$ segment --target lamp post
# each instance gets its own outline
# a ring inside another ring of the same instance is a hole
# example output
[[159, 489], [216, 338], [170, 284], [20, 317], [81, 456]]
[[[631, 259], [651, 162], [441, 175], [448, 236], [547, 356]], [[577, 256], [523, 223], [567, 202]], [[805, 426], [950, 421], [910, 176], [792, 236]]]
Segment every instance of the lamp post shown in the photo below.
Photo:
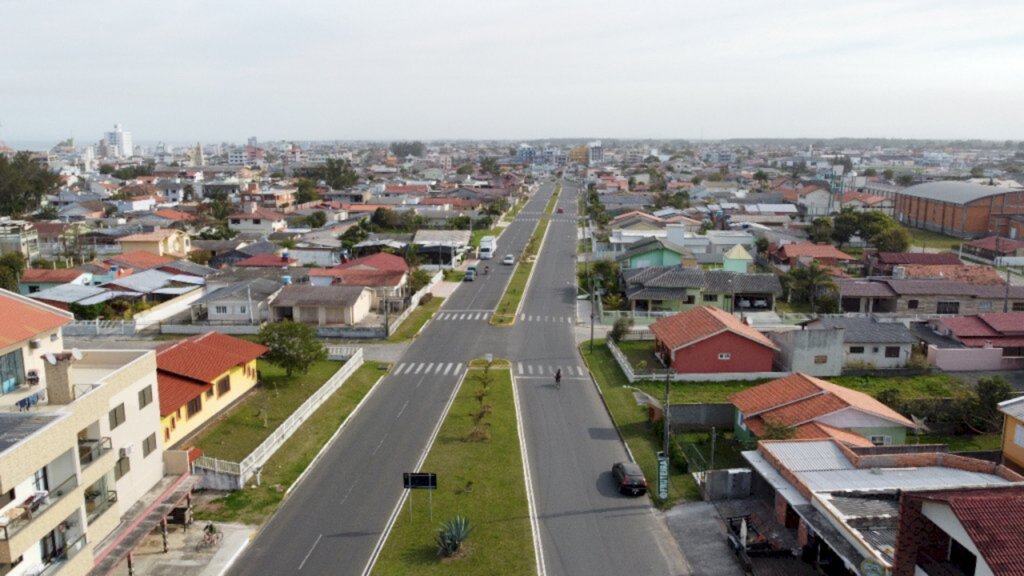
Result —
[[671, 413], [670, 404], [670, 385], [672, 372], [671, 365], [671, 353], [669, 353], [669, 366], [665, 373], [665, 398], [663, 406], [662, 422], [663, 424], [663, 449], [658, 455], [658, 497], [662, 500], [667, 500], [669, 493], [670, 440]]

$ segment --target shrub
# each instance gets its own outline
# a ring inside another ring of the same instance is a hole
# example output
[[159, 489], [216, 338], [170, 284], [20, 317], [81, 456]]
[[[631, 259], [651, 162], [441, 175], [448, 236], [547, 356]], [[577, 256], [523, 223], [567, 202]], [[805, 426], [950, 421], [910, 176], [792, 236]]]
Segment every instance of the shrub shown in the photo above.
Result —
[[906, 366], [911, 369], [925, 371], [930, 369], [931, 367], [926, 355], [920, 351], [916, 349], [912, 351], [911, 356]]
[[461, 516], [457, 516], [443, 523], [436, 538], [436, 542], [438, 546], [438, 555], [446, 557], [451, 557], [457, 553], [468, 536], [472, 532], [473, 528], [465, 517]]
[[432, 301], [433, 297], [432, 293], [427, 293], [422, 296], [419, 302], [419, 305], [423, 306], [427, 304]]
[[608, 336], [617, 342], [622, 341], [622, 340], [632, 327], [634, 322], [633, 318], [629, 317], [624, 317], [616, 320]]

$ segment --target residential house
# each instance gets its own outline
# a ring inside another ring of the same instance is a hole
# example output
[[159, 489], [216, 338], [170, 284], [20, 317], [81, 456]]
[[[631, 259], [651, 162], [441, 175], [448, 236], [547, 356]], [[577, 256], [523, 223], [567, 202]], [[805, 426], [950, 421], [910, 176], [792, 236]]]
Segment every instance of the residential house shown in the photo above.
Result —
[[1012, 469], [1024, 474], [1024, 395], [999, 403], [998, 408], [1003, 415], [1002, 438], [1002, 450], [1003, 462]]
[[205, 279], [187, 274], [174, 274], [155, 269], [151, 269], [119, 278], [105, 284], [103, 288], [127, 296], [138, 297], [147, 302], [158, 303], [169, 301], [182, 296], [189, 295], [202, 290]]
[[795, 243], [780, 246], [771, 254], [775, 262], [781, 265], [791, 267], [801, 263], [807, 263], [815, 261], [824, 266], [833, 267], [841, 267], [857, 259], [841, 251], [831, 244]]
[[274, 254], [257, 254], [233, 263], [235, 266], [244, 267], [290, 268], [288, 267], [294, 267], [299, 265], [299, 261], [289, 257], [286, 251], [279, 256]]
[[182, 231], [174, 229], [158, 229], [151, 232], [145, 232], [122, 237], [118, 240], [124, 252], [131, 252], [140, 251], [173, 258], [186, 258], [191, 250], [191, 240], [188, 234]]
[[298, 188], [292, 187], [282, 188], [284, 187], [260, 188], [257, 184], [251, 183], [249, 188], [241, 192], [240, 197], [243, 205], [253, 205], [273, 211], [291, 206], [295, 203], [295, 194]]
[[209, 332], [176, 342], [159, 350], [156, 355], [157, 377], [160, 394], [160, 422], [163, 445], [170, 448], [185, 440], [256, 386], [258, 380], [257, 359], [269, 349], [264, 346], [216, 332]]
[[737, 409], [735, 432], [737, 437], [746, 440], [769, 437], [772, 430], [791, 429], [794, 439], [832, 439], [854, 446], [905, 444], [907, 430], [914, 430], [918, 428], [913, 422], [867, 394], [846, 388], [800, 372], [729, 395], [729, 400]]
[[287, 285], [270, 300], [273, 322], [287, 320], [322, 326], [355, 325], [364, 320], [370, 311], [372, 300], [372, 292], [361, 286], [332, 285], [328, 286], [298, 285]]
[[1007, 523], [1024, 517], [1024, 485], [992, 487], [966, 487], [927, 491], [904, 491], [899, 496], [898, 523], [893, 558], [892, 575], [897, 576], [987, 575], [1007, 576], [1024, 574], [1024, 531], [1007, 529]]
[[259, 207], [246, 212], [233, 214], [228, 217], [228, 225], [231, 230], [244, 233], [257, 233], [266, 235], [287, 229], [286, 215], [267, 208]]
[[654, 322], [649, 328], [656, 338], [656, 352], [673, 371], [680, 374], [723, 373], [748, 373], [771, 372], [773, 364], [773, 354], [778, 348], [768, 338], [733, 315], [720, 309], [707, 306], [700, 306]]
[[28, 295], [50, 288], [67, 284], [87, 285], [91, 284], [92, 274], [78, 270], [70, 269], [42, 269], [28, 268], [23, 272], [19, 281], [19, 294]]
[[737, 244], [731, 249], [723, 255], [723, 270], [740, 274], [747, 274], [750, 266], [753, 262], [753, 258], [741, 245]]
[[866, 255], [867, 265], [872, 275], [894, 275], [894, 269], [910, 265], [927, 266], [963, 265], [962, 261], [954, 253], [884, 252], [877, 252]]
[[0, 562], [10, 574], [86, 574], [94, 567], [102, 542], [114, 532], [122, 521], [132, 522], [129, 512], [164, 475], [163, 451], [157, 440], [158, 431], [156, 369], [153, 351], [101, 350], [64, 351], [60, 327], [72, 321], [70, 314], [12, 293], [0, 290], [0, 314], [5, 320], [0, 326], [0, 382], [0, 429], [5, 440], [0, 446], [0, 481], [5, 493], [0, 505]]
[[970, 284], [958, 281], [942, 279], [911, 280], [883, 279], [848, 279], [838, 278], [836, 284], [840, 299], [840, 307], [843, 312], [874, 313], [885, 313], [907, 316], [932, 315], [966, 315], [990, 312], [1003, 309], [1004, 305], [1011, 311], [1024, 311], [1024, 286], [998, 286]]
[[373, 290], [375, 303], [384, 299], [401, 299], [408, 284], [408, 277], [411, 270], [404, 258], [389, 253], [378, 253], [351, 260], [333, 267], [324, 269], [313, 269], [309, 270], [310, 282], [313, 286], [334, 285], [364, 286]]
[[918, 331], [919, 335], [929, 343], [929, 362], [946, 371], [1014, 370], [1024, 368], [1024, 312], [1003, 313], [983, 313], [971, 316], [935, 318], [928, 321], [927, 328]]
[[782, 287], [777, 276], [768, 273], [744, 274], [722, 270], [691, 269], [680, 266], [651, 266], [644, 268], [621, 270], [621, 284], [632, 311], [681, 311], [697, 306], [714, 306], [728, 311], [749, 312], [773, 310], [776, 298], [782, 296]]
[[687, 268], [697, 268], [698, 264], [695, 256], [687, 249], [670, 242], [663, 238], [654, 237], [644, 240], [640, 240], [632, 243], [625, 252], [617, 254], [615, 258], [622, 268], [642, 268], [650, 266], [671, 266], [680, 265]]
[[234, 248], [229, 248], [227, 244], [212, 257], [209, 263], [211, 267], [218, 268], [231, 265], [251, 257], [263, 254], [277, 256], [281, 255], [284, 251], [281, 246], [269, 241], [260, 241], [256, 242], [248, 243], [243, 242], [239, 244]]
[[20, 253], [28, 261], [37, 258], [40, 252], [38, 233], [33, 222], [13, 219], [6, 217], [0, 217], [0, 253]]
[[[817, 440], [759, 441], [757, 450], [741, 453], [752, 468], [752, 494], [773, 516], [751, 515], [748, 519], [750, 532], [783, 531], [796, 541], [798, 556], [824, 569], [858, 575], [897, 574], [893, 556], [899, 556], [897, 534], [902, 539], [905, 518], [901, 514], [900, 499], [916, 491], [969, 487], [1005, 487], [1023, 481], [1024, 477], [996, 463], [949, 453], [944, 445], [875, 446], [871, 447], [849, 446], [833, 439]], [[918, 571], [899, 571], [901, 575], [941, 575], [963, 573], [922, 569]], [[911, 529], [920, 535], [921, 524], [913, 521]]]
[[854, 191], [845, 193], [842, 197], [842, 209], [849, 208], [856, 212], [879, 211], [887, 215], [892, 216], [894, 204], [893, 199], [882, 196]]
[[1024, 256], [1024, 241], [996, 236], [989, 236], [962, 244], [962, 249], [965, 254], [973, 255], [986, 260], [993, 261], [998, 258], [1007, 257], [1015, 257]]
[[788, 188], [782, 189], [784, 199], [804, 207], [808, 217], [828, 216], [831, 211], [838, 211], [840, 207], [838, 201], [833, 201], [832, 192], [825, 188], [815, 185], [807, 185], [797, 188]]
[[931, 265], [909, 264], [895, 269], [894, 278], [915, 279], [923, 280], [930, 279], [943, 279], [976, 285], [993, 286], [1001, 286], [1007, 284], [997, 269], [991, 266], [962, 264], [952, 265]]
[[809, 330], [843, 330], [844, 367], [852, 369], [896, 369], [906, 367], [911, 357], [913, 346], [919, 341], [904, 324], [897, 322], [879, 322], [875, 317], [821, 317], [805, 324]]
[[276, 280], [259, 278], [253, 278], [214, 288], [209, 286], [203, 296], [190, 304], [192, 324], [203, 323], [214, 325], [243, 325], [260, 324], [270, 319], [270, 311], [269, 302], [284, 285]]
[[117, 267], [117, 270], [130, 270], [134, 272], [142, 271], [173, 263], [175, 258], [168, 255], [161, 255], [145, 250], [137, 250], [108, 257], [103, 263], [111, 267]]

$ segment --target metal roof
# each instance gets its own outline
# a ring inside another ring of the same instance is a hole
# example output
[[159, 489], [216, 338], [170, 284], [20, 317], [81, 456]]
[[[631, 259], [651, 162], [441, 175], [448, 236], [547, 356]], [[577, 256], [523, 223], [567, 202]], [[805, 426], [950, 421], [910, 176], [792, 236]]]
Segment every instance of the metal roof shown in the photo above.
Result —
[[1013, 399], [1004, 401], [999, 404], [999, 410], [1006, 414], [1024, 422], [1024, 396]]
[[758, 474], [766, 481], [782, 496], [790, 503], [795, 506], [799, 504], [808, 504], [809, 500], [790, 483], [769, 463], [765, 460], [763, 456], [756, 451], [745, 451], [741, 454], [751, 465]]
[[108, 292], [104, 289], [96, 286], [89, 286], [74, 284], [63, 284], [35, 292], [28, 296], [32, 298], [64, 303], [75, 303], [87, 298], [94, 297], [103, 293]]
[[822, 441], [800, 442], [772, 442], [762, 443], [763, 447], [774, 455], [785, 467], [794, 472], [848, 470], [854, 469], [853, 465], [838, 446], [830, 440]]
[[930, 466], [915, 468], [878, 468], [874, 469], [810, 470], [798, 472], [799, 476], [812, 492], [831, 492], [845, 490], [890, 490], [933, 489], [964, 486], [975, 486], [1008, 484], [1008, 481], [996, 475], [939, 466]]
[[810, 323], [811, 327], [822, 327], [828, 329], [840, 328], [844, 329], [844, 343], [891, 344], [913, 344], [917, 342], [917, 338], [900, 322], [881, 323], [872, 318], [843, 318], [820, 318]]
[[1019, 188], [1005, 188], [960, 181], [941, 181], [921, 184], [909, 187], [900, 191], [899, 194], [955, 204], [964, 204], [991, 196], [1002, 194], [1023, 191]]

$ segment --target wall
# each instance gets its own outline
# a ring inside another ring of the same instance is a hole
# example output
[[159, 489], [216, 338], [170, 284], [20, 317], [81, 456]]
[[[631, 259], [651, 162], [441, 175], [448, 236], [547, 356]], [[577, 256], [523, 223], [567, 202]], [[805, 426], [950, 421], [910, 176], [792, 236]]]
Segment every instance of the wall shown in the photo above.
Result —
[[1015, 442], [1019, 428], [1021, 436], [1024, 436], [1024, 422], [1016, 419], [1008, 415], [1005, 415], [1003, 425], [1003, 439], [1002, 444], [1004, 457], [1019, 469], [1024, 469], [1024, 446], [1020, 445]]
[[[216, 393], [216, 386], [212, 389], [214, 393], [212, 397], [204, 393], [202, 397], [202, 409], [189, 419], [186, 406], [180, 407], [177, 415], [173, 414], [162, 417], [159, 439], [163, 446], [171, 447], [204, 425], [245, 394], [256, 385], [256, 360], [252, 360], [244, 366], [237, 366], [213, 380], [214, 383], [226, 375], [230, 378], [230, 389], [227, 393], [221, 394]], [[171, 430], [171, 421], [173, 417], [175, 424]]]
[[934, 345], [929, 345], [927, 357], [930, 364], [944, 371], [976, 371], [1001, 369], [1003, 361], [1001, 348], [939, 348]]
[[[124, 448], [130, 463], [130, 471], [115, 483], [118, 499], [118, 507], [122, 515], [162, 478], [163, 472], [161, 434], [159, 422], [159, 393], [155, 369], [155, 354], [150, 354], [146, 356], [153, 363], [151, 369], [132, 379], [122, 390], [111, 397], [108, 403], [108, 411], [123, 403], [125, 408], [125, 421], [113, 430], [109, 429], [109, 418], [106, 413], [99, 417], [101, 436], [109, 436], [116, 459], [120, 457], [119, 452]], [[147, 386], [153, 391], [152, 401], [144, 407], [140, 407], [139, 392]], [[144, 456], [143, 441], [151, 435], [155, 435], [156, 447], [148, 456]]]
[[[725, 332], [716, 336], [690, 346], [675, 351], [672, 366], [677, 373], [767, 372], [772, 370], [773, 349], [730, 332]], [[719, 360], [719, 354], [727, 353], [732, 356], [727, 360]]]
[[984, 559], [968, 534], [947, 503], [939, 502], [922, 501], [921, 514], [933, 523], [946, 534], [958, 542], [965, 548], [974, 554], [977, 560], [974, 576], [992, 576], [993, 572]]
[[362, 321], [369, 313], [372, 300], [372, 293], [368, 290], [364, 289], [351, 309], [352, 318], [349, 318], [351, 324], [356, 324]]
[[[840, 374], [843, 366], [843, 347], [844, 329], [835, 330], [798, 330], [782, 332], [767, 332], [766, 334], [780, 349], [775, 355], [779, 365], [788, 371], [801, 372], [818, 377], [836, 376]], [[825, 361], [821, 363], [817, 362], [823, 357]]]
[[[889, 369], [905, 367], [910, 357], [912, 346], [908, 344], [887, 345], [883, 344], [866, 344], [851, 342], [847, 342], [844, 347], [845, 355], [844, 365], [860, 362], [866, 363], [877, 369]], [[899, 356], [894, 358], [888, 358], [885, 354], [887, 346], [896, 346], [900, 348]], [[852, 347], [863, 347], [863, 353], [855, 354], [850, 351]]]
[[732, 428], [735, 420], [736, 409], [731, 403], [704, 403], [700, 404], [674, 404], [670, 406], [670, 417], [673, 430], [680, 431], [704, 431], [716, 427], [721, 430], [727, 430]]

